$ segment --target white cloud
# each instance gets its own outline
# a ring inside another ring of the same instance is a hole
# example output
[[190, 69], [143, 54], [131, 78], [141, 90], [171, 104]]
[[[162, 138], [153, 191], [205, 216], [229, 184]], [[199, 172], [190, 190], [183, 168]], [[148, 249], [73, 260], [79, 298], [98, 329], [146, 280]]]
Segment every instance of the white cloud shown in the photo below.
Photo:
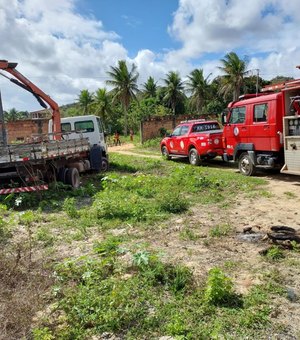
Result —
[[260, 54], [264, 56], [255, 59], [256, 67], [264, 68], [264, 73], [269, 74], [269, 78], [284, 72], [291, 75], [300, 77], [293, 69], [296, 60], [300, 60], [300, 50], [297, 46], [300, 36], [298, 25], [300, 17], [298, 0], [268, 0], [264, 1], [258, 0], [247, 1], [231, 0], [226, 1], [216, 0], [180, 0], [178, 9], [174, 15], [174, 20], [168, 31], [173, 37], [182, 43], [181, 49], [171, 52], [172, 58], [187, 60], [197, 59], [208, 53], [221, 53], [225, 54], [230, 51], [241, 51], [250, 57], [250, 65], [254, 64], [251, 59]]
[[[71, 102], [76, 98], [81, 89], [86, 88], [92, 91], [105, 84], [106, 72], [109, 66], [118, 60], [126, 58], [128, 52], [118, 41], [118, 35], [114, 32], [107, 32], [100, 21], [90, 17], [84, 17], [76, 13], [73, 0], [53, 0], [49, 1], [29, 0], [20, 1], [14, 0], [0, 0], [0, 36], [2, 52], [1, 59], [19, 62], [18, 68], [22, 73], [48, 93], [60, 104]], [[38, 105], [33, 98], [28, 107], [20, 107], [21, 103], [26, 104], [30, 96], [0, 77], [0, 84], [5, 109], [16, 107], [20, 109], [37, 109]], [[16, 92], [20, 98], [16, 101]]]
[[[178, 71], [183, 78], [195, 67], [202, 67], [206, 76], [211, 72], [213, 77], [219, 74], [219, 59], [228, 52], [235, 51], [242, 57], [247, 54], [250, 60], [249, 67], [253, 69], [259, 68], [262, 76], [267, 79], [280, 75], [299, 77], [299, 71], [294, 67], [300, 63], [300, 32], [298, 26], [300, 19], [299, 0], [253, 0], [248, 2], [237, 0], [180, 0], [178, 8], [174, 14], [173, 21], [168, 30], [172, 37], [179, 42], [180, 48], [172, 50], [169, 45], [159, 54], [147, 49], [140, 50], [130, 59], [126, 47], [122, 43], [118, 32], [107, 31], [100, 20], [93, 16], [82, 16], [77, 11], [76, 4], [77, 0], [53, 0], [49, 1], [31, 0], [0, 0], [0, 37], [2, 54], [0, 58], [18, 62], [18, 69], [59, 103], [64, 104], [74, 101], [82, 89], [86, 88], [92, 91], [104, 86], [107, 78], [106, 72], [111, 65], [116, 65], [118, 60], [123, 59], [136, 64], [140, 75], [138, 82], [142, 85], [150, 75], [160, 83], [169, 71]], [[35, 100], [29, 101], [30, 95], [0, 77], [0, 86], [5, 109], [12, 108], [32, 110], [39, 107]]]

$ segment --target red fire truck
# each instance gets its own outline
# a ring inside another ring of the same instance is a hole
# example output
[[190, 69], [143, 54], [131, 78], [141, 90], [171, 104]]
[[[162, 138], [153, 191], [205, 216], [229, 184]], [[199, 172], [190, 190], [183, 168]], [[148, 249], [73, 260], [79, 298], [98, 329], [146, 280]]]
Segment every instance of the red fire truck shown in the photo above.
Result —
[[263, 88], [263, 93], [255, 94], [249, 94], [241, 96], [239, 100], [229, 104], [227, 110], [222, 115], [223, 131], [224, 159], [237, 161], [239, 166], [240, 171], [243, 175], [250, 176], [254, 174], [257, 168], [277, 168], [286, 173], [300, 175], [300, 80], [296, 80]]

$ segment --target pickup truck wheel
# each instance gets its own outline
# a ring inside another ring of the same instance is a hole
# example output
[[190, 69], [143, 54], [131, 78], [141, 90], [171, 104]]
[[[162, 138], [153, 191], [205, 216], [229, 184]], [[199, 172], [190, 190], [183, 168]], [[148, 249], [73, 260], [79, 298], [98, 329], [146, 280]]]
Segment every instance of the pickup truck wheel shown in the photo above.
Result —
[[189, 152], [189, 160], [190, 164], [196, 166], [200, 165], [201, 161], [198, 153], [196, 149], [194, 148], [192, 148]]
[[105, 172], [108, 171], [109, 168], [109, 164], [107, 158], [103, 157], [102, 156], [101, 171]]
[[254, 164], [252, 162], [250, 156], [246, 153], [242, 153], [240, 157], [238, 162], [239, 168], [241, 174], [247, 176], [251, 176], [255, 174], [256, 168]]
[[74, 189], [78, 188], [80, 185], [80, 178], [78, 170], [75, 168], [69, 168], [66, 174], [65, 179], [66, 184], [67, 184], [71, 185]]
[[171, 158], [169, 154], [168, 150], [166, 146], [163, 146], [161, 149], [162, 155], [166, 160], [170, 160]]

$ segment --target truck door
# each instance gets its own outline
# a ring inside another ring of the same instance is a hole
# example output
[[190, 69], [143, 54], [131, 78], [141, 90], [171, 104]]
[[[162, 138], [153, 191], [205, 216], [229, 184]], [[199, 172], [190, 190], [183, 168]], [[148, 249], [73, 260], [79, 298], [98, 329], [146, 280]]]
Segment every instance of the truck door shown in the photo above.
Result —
[[189, 128], [189, 126], [187, 125], [181, 125], [174, 129], [174, 130], [169, 140], [168, 140], [170, 153], [177, 154], [185, 154], [185, 150], [187, 146], [187, 141], [186, 141]]
[[178, 150], [178, 154], [181, 154], [186, 155], [187, 153], [188, 141], [189, 137], [188, 136], [189, 126], [187, 125], [182, 125], [181, 128], [180, 132], [180, 136], [177, 139], [177, 143], [176, 147]]
[[223, 133], [225, 138], [225, 147], [227, 154], [232, 155], [237, 144], [244, 143], [248, 143], [248, 132], [249, 126], [247, 125], [246, 114], [246, 108], [249, 108], [245, 106], [239, 106], [231, 109], [230, 112], [229, 119], [227, 123], [224, 127]]
[[252, 113], [251, 116], [251, 123], [249, 127], [249, 142], [253, 143], [256, 151], [267, 151], [271, 150], [270, 130], [271, 131], [269, 119], [270, 119], [270, 111], [269, 103], [262, 103], [258, 104], [254, 104], [251, 108]]

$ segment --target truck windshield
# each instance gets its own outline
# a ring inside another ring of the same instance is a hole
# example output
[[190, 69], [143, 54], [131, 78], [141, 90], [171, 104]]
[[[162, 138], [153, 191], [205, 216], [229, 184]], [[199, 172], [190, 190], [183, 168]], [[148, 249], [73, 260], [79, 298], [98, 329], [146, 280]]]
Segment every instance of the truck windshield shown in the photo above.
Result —
[[94, 124], [92, 120], [88, 120], [86, 121], [79, 121], [75, 122], [74, 126], [76, 131], [90, 132], [94, 132]]
[[234, 124], [240, 123], [244, 123], [245, 121], [245, 117], [246, 107], [244, 106], [242, 107], [236, 107], [231, 110], [231, 113], [228, 124], [229, 123]]
[[212, 122], [214, 123], [196, 124], [194, 125], [191, 132], [201, 132], [215, 130], [219, 130], [220, 128], [219, 124], [216, 122]]

